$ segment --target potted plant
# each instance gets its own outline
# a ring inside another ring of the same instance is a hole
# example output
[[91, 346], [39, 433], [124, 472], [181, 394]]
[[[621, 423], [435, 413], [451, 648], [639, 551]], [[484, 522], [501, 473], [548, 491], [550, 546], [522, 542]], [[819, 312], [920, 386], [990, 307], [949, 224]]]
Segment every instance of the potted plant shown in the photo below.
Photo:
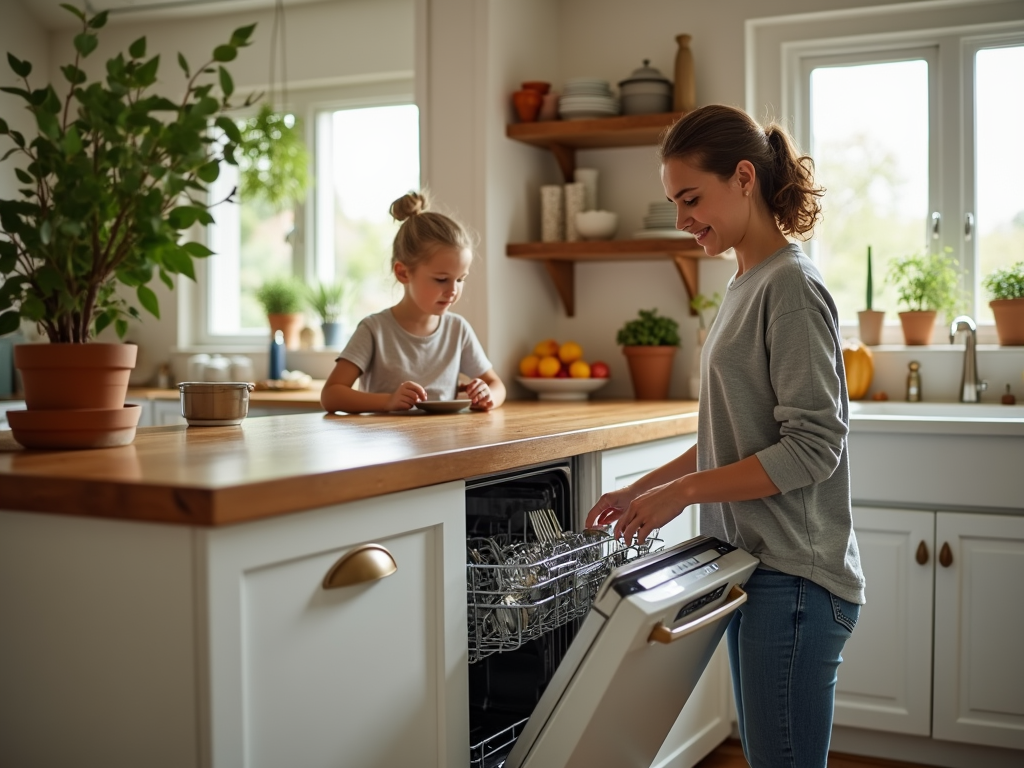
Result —
[[283, 332], [286, 349], [298, 349], [300, 344], [300, 332], [304, 325], [303, 311], [305, 303], [306, 293], [305, 285], [293, 277], [275, 277], [264, 282], [256, 291], [256, 297], [266, 313], [270, 327], [271, 337], [279, 330]]
[[293, 115], [276, 112], [269, 103], [264, 103], [256, 115], [237, 123], [242, 137], [236, 153], [239, 167], [240, 193], [244, 200], [262, 201], [276, 211], [303, 201], [309, 181], [309, 154], [302, 136], [300, 124]]
[[984, 279], [983, 284], [993, 297], [989, 305], [993, 312], [1000, 345], [1007, 346], [1017, 346], [1024, 345], [1024, 260], [1011, 266], [995, 270]]
[[690, 300], [690, 307], [698, 316], [697, 344], [694, 350], [689, 381], [690, 395], [694, 400], [698, 399], [701, 379], [701, 372], [700, 368], [702, 351], [709, 330], [714, 318], [706, 320], [705, 313], [717, 309], [721, 303], [721, 296], [717, 292], [709, 297], [699, 292]]
[[309, 288], [307, 299], [310, 306], [320, 317], [325, 346], [330, 347], [340, 346], [341, 341], [341, 325], [338, 321], [349, 298], [348, 285], [344, 282], [338, 282], [327, 284], [320, 282]]
[[925, 345], [930, 344], [937, 312], [954, 310], [957, 302], [957, 283], [958, 277], [957, 262], [947, 255], [948, 248], [945, 253], [925, 254], [917, 253], [895, 259], [891, 262], [888, 277], [890, 283], [897, 289], [899, 303], [907, 308], [899, 313], [906, 345]]
[[[156, 275], [171, 289], [176, 274], [194, 278], [193, 260], [212, 253], [199, 242], [182, 242], [182, 234], [194, 225], [212, 222], [205, 196], [207, 185], [218, 177], [221, 161], [233, 162], [234, 147], [241, 138], [234, 121], [226, 116], [234, 81], [222, 64], [235, 59], [238, 49], [248, 45], [254, 26], [237, 29], [228, 42], [215, 48], [210, 61], [193, 70], [181, 54], [177, 58], [186, 80], [175, 100], [153, 93], [161, 57], [147, 57], [145, 36], [106, 62], [104, 78], [91, 82], [79, 64], [98, 47], [97, 31], [106, 24], [107, 12], [92, 15], [65, 5], [81, 22], [81, 32], [74, 37], [75, 62], [59, 68], [67, 84], [60, 96], [55, 85], [35, 89], [30, 81], [33, 65], [8, 53], [8, 64], [22, 83], [2, 90], [22, 98], [37, 127], [28, 138], [0, 119], [0, 133], [15, 145], [3, 157], [15, 155], [26, 163], [14, 171], [22, 186], [16, 199], [0, 199], [0, 335], [16, 330], [23, 320], [38, 325], [51, 343], [17, 346], [14, 359], [22, 374], [28, 411], [18, 417], [27, 436], [33, 410], [104, 409], [119, 425], [125, 420], [124, 396], [136, 353], [135, 345], [87, 343], [109, 326], [123, 339], [130, 318], [141, 317], [133, 302], [159, 318], [158, 299], [148, 284]], [[208, 134], [209, 124], [216, 123], [226, 134], [220, 143]], [[135, 291], [129, 300], [118, 286]], [[73, 416], [64, 413], [62, 423], [69, 425]], [[109, 434], [97, 444], [110, 445]], [[221, 96], [212, 95], [216, 82]]]
[[866, 309], [859, 311], [858, 315], [860, 339], [864, 345], [875, 346], [880, 344], [884, 318], [884, 311], [874, 310], [873, 303], [872, 247], [868, 245], [867, 255]]
[[657, 315], [657, 309], [639, 310], [638, 317], [625, 323], [617, 333], [616, 342], [621, 345], [628, 362], [636, 398], [640, 400], [662, 400], [668, 398], [673, 360], [680, 343], [678, 322], [671, 318]]

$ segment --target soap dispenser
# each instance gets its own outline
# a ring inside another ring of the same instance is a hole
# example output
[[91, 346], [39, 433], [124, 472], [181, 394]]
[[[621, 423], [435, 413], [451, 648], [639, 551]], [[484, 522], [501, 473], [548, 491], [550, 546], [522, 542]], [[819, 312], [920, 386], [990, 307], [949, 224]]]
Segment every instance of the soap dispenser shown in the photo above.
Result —
[[907, 383], [906, 400], [909, 402], [918, 402], [922, 400], [921, 385], [921, 381], [919, 372], [920, 364], [917, 360], [909, 362], [909, 372], [907, 378]]

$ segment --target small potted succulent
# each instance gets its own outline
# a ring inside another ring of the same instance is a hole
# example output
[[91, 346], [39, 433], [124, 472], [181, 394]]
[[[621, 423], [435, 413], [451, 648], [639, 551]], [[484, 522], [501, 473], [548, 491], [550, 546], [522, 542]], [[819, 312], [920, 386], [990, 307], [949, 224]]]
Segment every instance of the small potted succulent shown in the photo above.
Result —
[[983, 284], [993, 298], [989, 305], [993, 312], [1000, 345], [1007, 346], [1017, 346], [1024, 345], [1024, 260], [1011, 266], [994, 270], [984, 279]]
[[300, 345], [300, 333], [304, 325], [303, 311], [306, 301], [306, 286], [296, 278], [290, 277], [275, 277], [267, 280], [256, 290], [256, 298], [267, 314], [271, 337], [279, 330], [283, 332], [286, 349], [298, 349]]
[[899, 303], [907, 308], [899, 313], [906, 345], [928, 345], [931, 341], [937, 314], [954, 310], [957, 304], [958, 269], [956, 261], [948, 256], [949, 248], [943, 253], [925, 254], [917, 253], [894, 259], [889, 266], [888, 281], [897, 289]]
[[319, 282], [308, 290], [307, 298], [309, 305], [321, 319], [325, 347], [335, 347], [341, 344], [341, 330], [342, 326], [339, 320], [351, 295], [348, 284], [344, 282], [327, 283]]
[[616, 342], [621, 345], [628, 362], [636, 398], [640, 400], [662, 400], [668, 397], [674, 356], [680, 345], [679, 326], [677, 320], [657, 314], [657, 309], [639, 310], [638, 317], [625, 323], [617, 333]]
[[872, 248], [867, 246], [867, 265], [866, 298], [865, 309], [858, 312], [858, 319], [860, 338], [864, 345], [875, 346], [880, 344], [884, 319], [884, 311], [873, 309], [873, 297]]

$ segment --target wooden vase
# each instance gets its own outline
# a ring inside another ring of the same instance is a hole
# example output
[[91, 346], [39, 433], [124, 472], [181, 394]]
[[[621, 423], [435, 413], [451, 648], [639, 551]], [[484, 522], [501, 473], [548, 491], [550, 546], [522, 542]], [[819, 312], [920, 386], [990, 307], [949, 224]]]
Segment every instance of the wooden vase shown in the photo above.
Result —
[[677, 112], [689, 112], [696, 108], [696, 98], [693, 55], [689, 45], [692, 36], [684, 33], [676, 36], [678, 47], [675, 62], [673, 97], [673, 110]]
[[636, 400], [668, 400], [674, 357], [678, 348], [674, 346], [625, 346], [621, 349], [627, 358]]
[[927, 345], [931, 343], [937, 312], [929, 310], [927, 311], [914, 311], [900, 312], [899, 315], [906, 345]]
[[1003, 346], [1019, 346], [1024, 345], [1024, 298], [1004, 299], [991, 301], [989, 305], [993, 312], [999, 344]]

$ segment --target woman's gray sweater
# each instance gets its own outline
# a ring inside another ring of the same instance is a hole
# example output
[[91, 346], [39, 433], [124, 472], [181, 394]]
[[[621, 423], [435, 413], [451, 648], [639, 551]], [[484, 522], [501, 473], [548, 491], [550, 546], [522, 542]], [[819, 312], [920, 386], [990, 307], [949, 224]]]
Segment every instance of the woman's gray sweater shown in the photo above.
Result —
[[864, 580], [852, 522], [848, 444], [849, 407], [836, 308], [819, 272], [796, 244], [791, 244], [731, 281], [702, 353], [697, 458], [698, 470], [712, 469], [755, 455], [781, 493], [758, 500], [700, 504], [701, 531], [751, 552], [769, 567], [811, 580], [847, 601], [864, 604]]

